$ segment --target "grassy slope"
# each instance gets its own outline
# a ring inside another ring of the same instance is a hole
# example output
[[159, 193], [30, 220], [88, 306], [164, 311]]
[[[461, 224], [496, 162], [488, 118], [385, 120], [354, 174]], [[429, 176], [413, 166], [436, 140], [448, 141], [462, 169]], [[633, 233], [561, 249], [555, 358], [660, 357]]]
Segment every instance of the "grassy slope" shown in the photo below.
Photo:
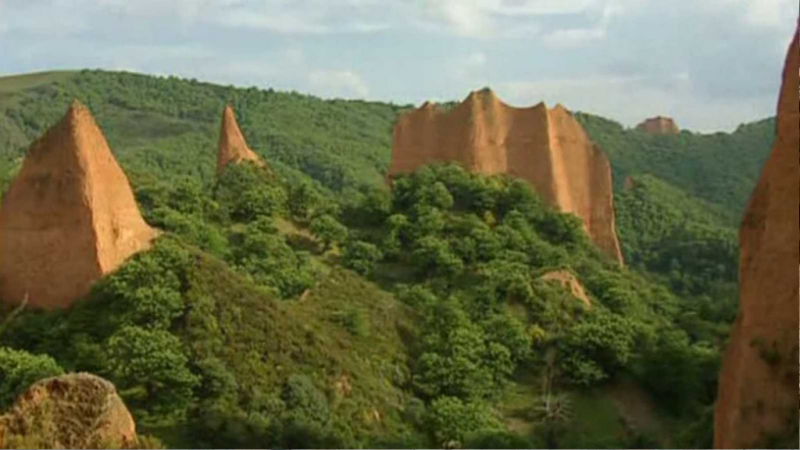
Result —
[[[278, 392], [289, 375], [301, 373], [310, 376], [329, 398], [335, 415], [340, 419], [361, 423], [364, 435], [375, 433], [396, 423], [390, 416], [402, 406], [404, 395], [398, 386], [405, 380], [407, 363], [401, 332], [407, 328], [408, 311], [391, 296], [348, 271], [335, 270], [317, 285], [310, 296], [302, 301], [289, 303], [266, 298], [251, 284], [229, 270], [225, 265], [201, 255], [190, 279], [189, 307], [212, 308], [215, 321], [203, 320], [194, 322], [190, 316], [182, 333], [193, 357], [199, 359], [211, 350], [236, 374], [237, 379], [259, 384], [262, 392]], [[361, 327], [353, 333], [339, 318], [352, 315], [357, 317]], [[376, 415], [390, 419], [382, 423], [375, 420]]]
[[45, 72], [6, 76], [0, 77], [0, 93], [4, 94], [15, 93], [19, 91], [29, 89], [47, 84], [67, 80], [78, 73], [74, 71], [51, 71]]

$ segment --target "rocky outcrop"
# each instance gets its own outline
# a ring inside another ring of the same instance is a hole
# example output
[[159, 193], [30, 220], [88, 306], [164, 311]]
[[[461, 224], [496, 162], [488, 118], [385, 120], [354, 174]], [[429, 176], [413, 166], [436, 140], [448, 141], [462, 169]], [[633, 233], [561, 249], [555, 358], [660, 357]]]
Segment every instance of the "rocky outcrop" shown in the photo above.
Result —
[[250, 161], [260, 166], [265, 166], [263, 160], [249, 148], [238, 125], [233, 108], [229, 105], [223, 110], [219, 143], [217, 169], [217, 173], [221, 174], [228, 165], [232, 163], [239, 163], [245, 161]]
[[778, 108], [777, 139], [771, 155], [764, 168], [759, 182], [750, 200], [740, 231], [741, 258], [740, 265], [740, 310], [729, 341], [720, 378], [715, 420], [715, 447], [720, 448], [796, 448], [798, 419], [798, 339], [798, 264], [798, 192], [800, 188], [798, 156], [800, 141], [798, 134], [798, 84], [798, 37], [795, 33], [783, 76], [783, 86]]
[[0, 448], [136, 448], [137, 440], [135, 422], [111, 382], [90, 374], [71, 374], [42, 380], [36, 383], [20, 396], [7, 414], [0, 416]]
[[556, 282], [566, 290], [574, 297], [582, 302], [587, 308], [591, 308], [591, 302], [583, 286], [577, 278], [570, 272], [566, 270], [548, 272], [539, 278], [542, 280]]
[[29, 150], [22, 168], [3, 199], [0, 209], [0, 299], [8, 303], [18, 303], [29, 296], [29, 305], [48, 309], [66, 307], [89, 292], [91, 285], [104, 275], [114, 270], [132, 255], [149, 247], [157, 232], [148, 226], [141, 216], [128, 180], [116, 161], [101, 131], [87, 108], [75, 101], [62, 120], [46, 132]]
[[672, 118], [666, 117], [658, 116], [656, 117], [647, 119], [636, 127], [636, 129], [647, 133], [659, 135], [668, 135], [679, 134], [680, 130]]
[[444, 111], [430, 103], [401, 117], [395, 127], [390, 176], [413, 171], [421, 166], [437, 162], [452, 162], [460, 164], [470, 171], [486, 174], [507, 174], [527, 180], [551, 206], [576, 215], [582, 219], [591, 238], [603, 251], [621, 263], [622, 257], [616, 232], [610, 164], [603, 152], [590, 141], [583, 128], [565, 108], [559, 105], [549, 110], [543, 103], [530, 108], [515, 108], [502, 103], [490, 89], [470, 93], [466, 100], [450, 111]]

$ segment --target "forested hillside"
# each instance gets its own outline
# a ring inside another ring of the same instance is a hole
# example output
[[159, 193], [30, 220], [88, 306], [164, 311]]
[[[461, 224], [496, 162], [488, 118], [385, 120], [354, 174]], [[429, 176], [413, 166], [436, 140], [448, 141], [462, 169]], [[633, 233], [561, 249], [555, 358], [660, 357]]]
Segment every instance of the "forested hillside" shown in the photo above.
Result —
[[[592, 246], [577, 218], [548, 209], [526, 182], [474, 175], [454, 166], [428, 166], [385, 185], [393, 123], [404, 107], [356, 101], [326, 101], [298, 94], [217, 86], [194, 81], [119, 73], [84, 71], [0, 79], [0, 181], [11, 181], [29, 144], [62, 115], [74, 97], [90, 107], [132, 183], [145, 220], [166, 232], [151, 251], [139, 255], [97, 285], [86, 299], [65, 312], [4, 311], [0, 325], [0, 412], [33, 380], [65, 371], [90, 371], [115, 383], [148, 443], [181, 448], [351, 447], [594, 448], [710, 447], [712, 437], [711, 414], [721, 353], [736, 306], [737, 245], [735, 227], [775, 133], [772, 120], [746, 125], [734, 134], [651, 136], [594, 116], [579, 116], [590, 135], [609, 153], [614, 170], [619, 234], [629, 266], [620, 268]], [[269, 163], [271, 171], [248, 163], [229, 166], [219, 178], [214, 174], [220, 114], [230, 101], [250, 146]], [[561, 282], [574, 279], [587, 298]]]
[[29, 80], [0, 79], [0, 130], [4, 130], [0, 139], [0, 152], [7, 166], [20, 157], [31, 141], [59, 118], [73, 99], [78, 99], [91, 109], [125, 170], [135, 178], [141, 173], [167, 180], [186, 175], [207, 183], [213, 179], [220, 115], [225, 102], [233, 105], [251, 146], [289, 177], [310, 177], [328, 189], [336, 191], [382, 182], [381, 174], [388, 165], [391, 143], [391, 129], [400, 107], [386, 104], [337, 100], [325, 101], [301, 94], [218, 86], [197, 81], [98, 71], [56, 73]]
[[747, 200], [767, 158], [775, 135], [775, 118], [742, 125], [733, 133], [696, 134], [685, 130], [676, 135], [655, 135], [636, 130], [627, 130], [617, 123], [601, 117], [583, 114], [577, 116], [594, 141], [608, 153], [614, 170], [616, 187], [621, 189], [629, 175], [648, 174], [655, 176], [706, 202], [721, 206], [730, 224], [736, 227]]

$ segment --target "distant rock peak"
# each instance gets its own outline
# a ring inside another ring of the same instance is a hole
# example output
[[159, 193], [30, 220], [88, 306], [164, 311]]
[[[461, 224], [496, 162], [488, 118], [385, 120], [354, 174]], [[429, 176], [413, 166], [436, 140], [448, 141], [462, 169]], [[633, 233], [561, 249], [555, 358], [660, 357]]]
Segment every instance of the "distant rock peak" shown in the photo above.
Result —
[[649, 118], [637, 126], [636, 129], [647, 133], [659, 135], [665, 135], [680, 134], [680, 129], [671, 117], [655, 116], [657, 117]]

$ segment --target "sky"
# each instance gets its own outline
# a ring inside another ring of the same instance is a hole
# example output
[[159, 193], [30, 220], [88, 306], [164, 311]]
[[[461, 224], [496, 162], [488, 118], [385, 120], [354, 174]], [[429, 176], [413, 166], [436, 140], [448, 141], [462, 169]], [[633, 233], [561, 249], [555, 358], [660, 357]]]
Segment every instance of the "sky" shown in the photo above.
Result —
[[298, 91], [323, 97], [377, 100], [406, 104], [463, 99], [470, 91], [488, 86], [512, 106], [530, 106], [544, 100], [550, 106], [560, 103], [572, 110], [596, 113], [632, 126], [653, 115], [672, 115], [682, 128], [705, 132], [734, 130], [739, 124], [774, 115], [785, 53], [798, 20], [798, 0], [261, 0], [0, 0], [0, 75], [59, 69], [97, 68], [179, 76], [224, 84]]

